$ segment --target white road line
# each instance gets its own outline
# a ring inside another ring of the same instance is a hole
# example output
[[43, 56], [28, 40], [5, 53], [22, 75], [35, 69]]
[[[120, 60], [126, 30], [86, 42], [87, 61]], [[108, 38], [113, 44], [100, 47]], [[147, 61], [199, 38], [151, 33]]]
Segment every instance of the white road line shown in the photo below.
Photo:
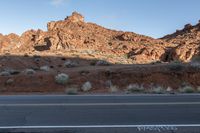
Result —
[[22, 103], [16, 104], [0, 104], [0, 107], [8, 106], [9, 107], [26, 106], [150, 106], [159, 105], [157, 106], [166, 105], [200, 105], [200, 102], [172, 102], [158, 103], [154, 102], [156, 103], [48, 103], [50, 104], [46, 103], [42, 104], [43, 103], [34, 104], [36, 103], [30, 104], [32, 103], [28, 104], [24, 104]]
[[72, 126], [0, 126], [0, 129], [42, 129], [57, 128], [131, 128], [146, 127], [200, 127], [200, 124], [166, 124], [164, 125], [88, 125]]
[[60, 94], [56, 95], [32, 95], [33, 94], [27, 95], [1, 95], [0, 98], [3, 97], [108, 97], [112, 96], [119, 97], [126, 97], [137, 96], [135, 97], [144, 96], [150, 97], [153, 96], [165, 96], [163, 97], [167, 96], [165, 97], [170, 96], [200, 96], [200, 93], [188, 94], [176, 93], [178, 94], [95, 94], [91, 95], [87, 94], [83, 95], [85, 94], [81, 95], [64, 95], [62, 94], [58, 95]]

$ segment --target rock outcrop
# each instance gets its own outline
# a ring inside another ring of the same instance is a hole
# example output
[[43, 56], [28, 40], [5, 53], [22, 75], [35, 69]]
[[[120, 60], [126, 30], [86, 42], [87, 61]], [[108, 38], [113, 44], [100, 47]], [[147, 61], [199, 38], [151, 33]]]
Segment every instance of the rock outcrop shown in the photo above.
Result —
[[55, 51], [68, 52], [74, 50], [78, 52], [85, 50], [94, 51], [93, 54], [97, 53], [101, 53], [104, 55], [112, 55], [121, 57], [125, 57], [126, 54], [129, 59], [133, 59], [134, 62], [147, 63], [154, 61], [157, 61], [162, 59], [167, 47], [172, 47], [174, 46], [162, 40], [156, 39], [149, 37], [130, 32], [125, 32], [112, 30], [105, 28], [93, 23], [88, 23], [84, 21], [84, 17], [80, 14], [74, 11], [71, 16], [64, 18], [66, 20], [49, 22], [47, 26], [48, 31], [36, 30], [30, 30], [23, 33], [20, 37], [14, 34], [2, 37], [5, 38], [1, 42], [1, 51], [20, 52], [24, 52], [28, 53], [35, 52], [43, 52], [47, 51], [51, 52]]
[[199, 55], [200, 53], [200, 20], [198, 24], [193, 26], [190, 24], [185, 25], [184, 29], [180, 30], [178, 30], [174, 33], [170, 35], [168, 35], [162, 38], [163, 40], [168, 42], [171, 43], [178, 45], [172, 52], [172, 56], [173, 60], [180, 60], [186, 62], [190, 61], [193, 57]]

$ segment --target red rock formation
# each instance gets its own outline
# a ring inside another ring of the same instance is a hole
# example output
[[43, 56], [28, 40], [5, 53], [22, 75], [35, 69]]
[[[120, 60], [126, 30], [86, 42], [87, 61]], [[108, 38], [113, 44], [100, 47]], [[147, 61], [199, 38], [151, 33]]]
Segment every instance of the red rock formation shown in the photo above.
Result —
[[200, 21], [198, 24], [193, 26], [190, 24], [185, 25], [184, 29], [180, 30], [178, 30], [174, 33], [170, 35], [168, 35], [162, 38], [164, 40], [170, 43], [173, 43], [178, 45], [172, 52], [173, 61], [174, 60], [179, 60], [187, 62], [191, 60], [191, 58], [195, 56], [200, 54]]
[[17, 48], [20, 42], [20, 37], [17, 35], [13, 33], [10, 34], [5, 36], [4, 37], [1, 33], [0, 38], [0, 45], [1, 51], [6, 51], [7, 52], [11, 50], [16, 48], [16, 46]]
[[[34, 30], [30, 30], [24, 33], [23, 33], [21, 37], [16, 37], [14, 38], [10, 36], [7, 38], [9, 38], [3, 46], [2, 50], [4, 50], [5, 45], [9, 46], [16, 43], [16, 46], [9, 48], [10, 51], [29, 52], [34, 52], [41, 51], [39, 52], [48, 51], [62, 51], [64, 52], [72, 50], [80, 51], [87, 50], [100, 52], [105, 55], [114, 55], [123, 57], [124, 55], [128, 54], [130, 58], [135, 60], [137, 62], [148, 62], [160, 60], [165, 53], [165, 47], [171, 47], [173, 46], [161, 40], [154, 39], [150, 37], [145, 36], [130, 32], [126, 32], [111, 30], [97, 25], [92, 23], [88, 23], [84, 21], [84, 17], [75, 11], [72, 15], [68, 17], [64, 20], [55, 22], [56, 21], [50, 22], [47, 24], [48, 31], [44, 31], [40, 30], [36, 31]], [[136, 52], [141, 51], [143, 52]]]

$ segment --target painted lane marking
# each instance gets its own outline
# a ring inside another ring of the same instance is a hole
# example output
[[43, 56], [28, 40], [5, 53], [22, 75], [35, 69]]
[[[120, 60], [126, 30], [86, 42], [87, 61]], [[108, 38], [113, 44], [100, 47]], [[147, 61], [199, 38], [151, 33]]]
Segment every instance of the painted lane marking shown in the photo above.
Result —
[[0, 107], [6, 107], [4, 106], [10, 107], [25, 106], [140, 106], [161, 105], [159, 106], [164, 105], [200, 105], [200, 102], [167, 102], [163, 103], [53, 103], [39, 104], [41, 103], [35, 104], [22, 104], [24, 103], [20, 104], [0, 104]]
[[167, 124], [163, 125], [88, 125], [72, 126], [0, 126], [0, 129], [40, 129], [55, 128], [142, 128], [155, 127], [159, 128], [160, 127], [177, 127], [175, 128], [180, 127], [178, 128], [183, 127], [200, 127], [200, 124]]
[[125, 97], [140, 96], [165, 96], [163, 97], [167, 96], [165, 97], [170, 96], [200, 96], [200, 94], [198, 93], [190, 94], [179, 93], [175, 94], [102, 94], [86, 95], [88, 94], [82, 95], [61, 95], [63, 94], [57, 95], [32, 95], [33, 94], [27, 95], [1, 95], [0, 98], [3, 97], [108, 97], [112, 96], [119, 97]]

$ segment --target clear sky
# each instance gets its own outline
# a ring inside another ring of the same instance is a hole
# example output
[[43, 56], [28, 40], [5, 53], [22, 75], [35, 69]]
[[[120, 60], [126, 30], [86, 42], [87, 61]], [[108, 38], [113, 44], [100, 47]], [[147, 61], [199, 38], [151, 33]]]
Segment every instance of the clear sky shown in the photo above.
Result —
[[181, 29], [186, 23], [196, 24], [200, 18], [200, 0], [0, 0], [0, 33], [7, 34], [12, 32], [20, 34], [29, 29], [41, 29], [46, 30], [46, 26], [47, 22], [54, 20], [59, 20], [63, 19], [74, 11], [78, 11], [85, 16], [86, 21], [96, 23], [105, 27], [119, 30], [130, 31], [154, 37], [155, 38], [162, 37], [162, 36], [173, 32], [177, 29]]

